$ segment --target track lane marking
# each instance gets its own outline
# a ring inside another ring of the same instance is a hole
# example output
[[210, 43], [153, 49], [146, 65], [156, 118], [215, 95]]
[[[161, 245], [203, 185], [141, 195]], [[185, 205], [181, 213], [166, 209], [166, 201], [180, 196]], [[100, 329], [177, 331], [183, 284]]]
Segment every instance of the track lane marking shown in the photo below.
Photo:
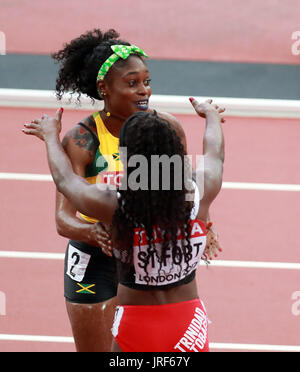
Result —
[[234, 350], [263, 351], [268, 352], [266, 351], [281, 352], [300, 352], [300, 346], [296, 345], [279, 345], [257, 344], [250, 344], [228, 343], [213, 343], [213, 342], [209, 344], [210, 349], [214, 349], [219, 350], [221, 349], [226, 350]]
[[39, 342], [70, 343], [74, 343], [74, 341], [73, 337], [53, 336], [32, 335], [9, 334], [8, 334], [0, 334], [0, 341], [12, 341]]
[[[208, 267], [221, 267], [240, 268], [275, 269], [300, 270], [300, 263], [272, 262], [250, 261], [228, 260], [214, 260], [209, 263]], [[65, 254], [63, 253], [36, 252], [16, 251], [0, 251], [0, 258], [34, 259], [57, 260], [64, 260]], [[205, 266], [205, 261], [202, 261], [202, 266]]]
[[[222, 187], [224, 189], [252, 190], [273, 191], [281, 191], [300, 192], [300, 184], [281, 184], [267, 183], [245, 182], [223, 182]], [[28, 181], [54, 182], [50, 174], [42, 174], [20, 173], [14, 173], [0, 172], [0, 180]]]
[[[211, 342], [209, 345], [210, 349], [214, 349], [219, 350], [221, 349], [226, 350], [237, 350], [268, 351], [291, 352], [300, 352], [300, 346], [294, 345], [280, 345], [258, 344], [251, 344], [229, 343], [219, 343]], [[74, 343], [73, 337], [57, 336], [30, 335], [11, 334], [0, 334], [0, 341], [10, 341], [33, 342], [39, 342], [62, 343]]]

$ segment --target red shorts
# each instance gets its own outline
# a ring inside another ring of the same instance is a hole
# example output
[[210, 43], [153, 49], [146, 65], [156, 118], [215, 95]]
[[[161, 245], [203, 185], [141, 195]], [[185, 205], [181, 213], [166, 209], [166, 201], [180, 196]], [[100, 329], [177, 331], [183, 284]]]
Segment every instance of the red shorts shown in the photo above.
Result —
[[209, 352], [209, 345], [207, 333], [208, 320], [204, 306], [200, 299], [196, 299], [191, 301], [162, 305], [152, 305], [146, 306], [142, 305], [132, 306], [118, 306], [115, 315], [114, 324], [112, 330], [113, 335], [117, 343], [123, 352]]

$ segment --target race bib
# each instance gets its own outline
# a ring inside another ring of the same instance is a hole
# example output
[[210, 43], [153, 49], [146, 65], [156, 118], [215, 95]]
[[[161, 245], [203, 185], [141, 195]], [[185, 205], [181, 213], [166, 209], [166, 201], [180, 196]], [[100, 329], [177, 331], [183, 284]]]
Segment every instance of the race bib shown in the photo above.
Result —
[[[171, 243], [167, 249], [164, 259], [160, 263], [155, 250], [149, 250], [145, 229], [135, 229], [134, 234], [134, 256], [135, 278], [135, 283], [138, 284], [157, 286], [170, 284], [181, 280], [194, 271], [200, 263], [201, 257], [206, 245], [206, 227], [203, 221], [194, 219], [191, 223], [191, 231], [190, 242], [192, 250], [188, 251], [181, 247], [182, 237], [179, 231], [177, 238], [177, 247], [173, 248]], [[154, 229], [154, 242], [156, 251], [160, 252], [162, 240], [162, 234], [159, 229]], [[188, 259], [188, 265], [185, 263]]]
[[67, 270], [66, 274], [72, 279], [80, 283], [83, 279], [90, 259], [91, 255], [82, 252], [70, 244], [69, 243], [68, 250]]

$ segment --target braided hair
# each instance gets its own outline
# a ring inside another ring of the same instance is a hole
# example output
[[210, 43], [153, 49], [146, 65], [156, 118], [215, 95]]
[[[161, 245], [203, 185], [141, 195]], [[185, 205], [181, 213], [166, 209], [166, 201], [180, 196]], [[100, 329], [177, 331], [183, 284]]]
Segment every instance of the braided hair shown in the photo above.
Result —
[[70, 91], [71, 94], [78, 93], [78, 98], [79, 102], [82, 93], [93, 99], [104, 100], [99, 95], [97, 90], [96, 81], [98, 72], [101, 66], [109, 56], [113, 54], [111, 46], [119, 44], [126, 45], [132, 45], [129, 43], [119, 39], [119, 34], [113, 28], [104, 33], [98, 29], [94, 29], [83, 34], [79, 37], [66, 44], [63, 49], [51, 55], [54, 60], [61, 65], [56, 82], [56, 94], [58, 99], [62, 98], [63, 94]]
[[[130, 158], [137, 154], [143, 155], [147, 160], [148, 166], [147, 188], [143, 189], [132, 190], [128, 187], [123, 190], [121, 185], [119, 192], [118, 207], [114, 215], [112, 227], [112, 232], [115, 249], [115, 256], [126, 264], [132, 264], [133, 254], [132, 248], [134, 228], [142, 229], [146, 232], [148, 247], [148, 257], [155, 254], [160, 264], [164, 261], [167, 250], [170, 246], [173, 260], [177, 265], [179, 261], [185, 262], [188, 268], [188, 263], [191, 258], [191, 247], [189, 243], [189, 221], [192, 207], [192, 203], [186, 201], [185, 177], [186, 173], [184, 157], [186, 153], [180, 139], [167, 120], [159, 117], [156, 113], [152, 114], [147, 112], [137, 112], [128, 119], [123, 126], [120, 135], [120, 150], [125, 146], [127, 150], [127, 168], [122, 183], [129, 184], [129, 180], [138, 167], [130, 165]], [[163, 188], [162, 177], [162, 166], [159, 170], [159, 188], [151, 189], [151, 179], [156, 176], [150, 166], [152, 155], [166, 155], [170, 158], [175, 155], [179, 156], [183, 165], [180, 173], [170, 161], [170, 186], [167, 190]], [[154, 242], [154, 227], [162, 232], [161, 252], [157, 252]], [[184, 247], [178, 247], [178, 230], [186, 239], [188, 245]], [[175, 177], [181, 178], [182, 186], [179, 190], [175, 185]]]

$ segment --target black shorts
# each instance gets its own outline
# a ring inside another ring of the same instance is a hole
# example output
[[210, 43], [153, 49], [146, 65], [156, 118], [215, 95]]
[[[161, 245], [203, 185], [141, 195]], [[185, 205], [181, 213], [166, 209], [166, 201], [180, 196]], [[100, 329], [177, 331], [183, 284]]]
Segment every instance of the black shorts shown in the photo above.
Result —
[[116, 260], [106, 255], [102, 252], [101, 248], [88, 245], [82, 242], [73, 241], [69, 241], [65, 256], [64, 277], [64, 294], [67, 301], [76, 303], [89, 304], [102, 302], [116, 296], [118, 283], [117, 273]]

